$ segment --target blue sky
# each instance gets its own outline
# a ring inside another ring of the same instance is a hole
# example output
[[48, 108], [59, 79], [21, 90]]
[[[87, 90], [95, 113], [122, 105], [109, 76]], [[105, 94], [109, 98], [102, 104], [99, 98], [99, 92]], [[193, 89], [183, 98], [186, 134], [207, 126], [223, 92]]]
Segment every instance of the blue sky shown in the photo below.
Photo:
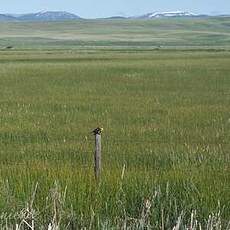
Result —
[[82, 17], [88, 18], [103, 17], [118, 15], [123, 15], [127, 16], [134, 15], [138, 15], [150, 12], [157, 11], [176, 11], [174, 10], [190, 11], [196, 13], [200, 13], [217, 14], [226, 13], [230, 14], [230, 0], [58, 0], [2, 0], [0, 6], [0, 13], [24, 13], [41, 11], [46, 10], [55, 10], [68, 11], [77, 14]]

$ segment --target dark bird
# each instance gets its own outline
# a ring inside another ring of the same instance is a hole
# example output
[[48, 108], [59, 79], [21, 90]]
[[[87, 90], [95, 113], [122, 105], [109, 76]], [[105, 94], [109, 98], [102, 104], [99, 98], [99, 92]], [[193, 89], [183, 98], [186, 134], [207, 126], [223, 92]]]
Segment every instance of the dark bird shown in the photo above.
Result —
[[102, 127], [98, 127], [92, 131], [94, 134], [94, 135], [99, 134], [100, 135], [102, 133], [103, 129]]

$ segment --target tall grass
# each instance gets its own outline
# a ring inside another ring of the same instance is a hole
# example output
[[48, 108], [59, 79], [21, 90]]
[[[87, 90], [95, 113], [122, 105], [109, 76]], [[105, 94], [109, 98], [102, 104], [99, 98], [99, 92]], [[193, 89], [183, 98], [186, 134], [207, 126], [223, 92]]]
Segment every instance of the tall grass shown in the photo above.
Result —
[[[42, 210], [36, 206], [36, 197], [39, 187], [37, 183], [34, 190], [31, 194], [24, 207], [14, 212], [5, 212], [0, 216], [1, 224], [1, 229], [189, 229], [193, 230], [198, 229], [229, 229], [230, 222], [228, 223], [223, 220], [221, 216], [222, 208], [218, 205], [215, 210], [206, 218], [200, 217], [200, 213], [193, 209], [187, 209], [185, 206], [181, 209], [179, 200], [175, 199], [173, 188], [167, 183], [165, 187], [156, 186], [150, 195], [140, 200], [136, 207], [137, 211], [134, 216], [127, 207], [127, 195], [123, 188], [123, 178], [121, 178], [120, 183], [114, 195], [113, 206], [116, 210], [111, 210], [109, 201], [100, 202], [100, 204], [93, 202], [88, 208], [88, 212], [79, 212], [72, 207], [67, 207], [67, 188], [61, 190], [59, 185], [55, 182], [54, 186], [50, 191], [46, 198], [46, 203]], [[95, 199], [100, 199], [101, 193], [101, 185], [95, 188], [93, 195]], [[112, 218], [114, 214], [117, 214]]]
[[[74, 52], [60, 51], [48, 52], [15, 51], [0, 53], [0, 123], [0, 170], [1, 190], [0, 201], [2, 229], [17, 227], [24, 230], [26, 223], [40, 229], [55, 229], [55, 225], [61, 229], [134, 229], [138, 228], [143, 229], [228, 229], [230, 220], [229, 161], [229, 118], [230, 98], [229, 60], [230, 56], [228, 52], [150, 52]], [[100, 185], [96, 185], [93, 173], [93, 152], [94, 140], [90, 131], [99, 125], [106, 131], [102, 134], [103, 171]]]

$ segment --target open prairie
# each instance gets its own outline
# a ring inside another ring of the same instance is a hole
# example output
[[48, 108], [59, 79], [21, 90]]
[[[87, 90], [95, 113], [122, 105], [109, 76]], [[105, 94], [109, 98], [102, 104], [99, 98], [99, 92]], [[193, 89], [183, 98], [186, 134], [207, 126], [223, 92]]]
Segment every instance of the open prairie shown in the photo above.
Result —
[[13, 46], [17, 49], [67, 49], [104, 48], [121, 49], [134, 48], [138, 49], [169, 48], [177, 49], [180, 48], [193, 49], [202, 48], [221, 48], [230, 49], [230, 17], [224, 17], [222, 18], [206, 18], [180, 19], [176, 18], [172, 19], [142, 20], [136, 20], [132, 19], [128, 20], [82, 20], [62, 22], [16, 22], [0, 23], [0, 49], [9, 46]]
[[[70, 49], [75, 44], [44, 41], [44, 48], [41, 40], [32, 39], [31, 34], [37, 38], [40, 31], [26, 27], [21, 31], [23, 24], [0, 24], [1, 37], [8, 36], [9, 40], [0, 39], [1, 44], [14, 46], [15, 50], [0, 50], [0, 190], [1, 226], [14, 226], [24, 220], [30, 223], [34, 221], [38, 229], [47, 229], [48, 223], [54, 223], [63, 229], [171, 229], [177, 225], [178, 229], [195, 229], [199, 227], [207, 229], [229, 229], [230, 214], [230, 140], [230, 54], [228, 47], [229, 32], [221, 28], [229, 24], [217, 20], [216, 30], [218, 34], [222, 31], [224, 39], [220, 39], [216, 50], [180, 50], [183, 45], [177, 49], [151, 49], [157, 44], [151, 39], [152, 33], [142, 37], [144, 43], [150, 40], [151, 47], [137, 46], [127, 49], [111, 39], [112, 35], [106, 32], [102, 39], [97, 37], [92, 48]], [[104, 130], [102, 134], [102, 173], [100, 183], [96, 183], [93, 170], [94, 136], [90, 132], [98, 126], [102, 126]], [[83, 40], [94, 31], [85, 29], [89, 22], [68, 22], [66, 26], [66, 36], [71, 38], [69, 26], [77, 28], [71, 32]], [[107, 36], [112, 45], [106, 49], [101, 46], [95, 50], [95, 45]], [[45, 24], [48, 36], [60, 37], [50, 24]], [[177, 34], [183, 32], [174, 28], [176, 38], [190, 39], [188, 31], [184, 31], [185, 37]], [[150, 27], [162, 22], [157, 20], [137, 22]], [[126, 24], [133, 22], [125, 21], [120, 26], [120, 33], [130, 29]], [[20, 39], [14, 35], [29, 37]], [[215, 41], [206, 39], [207, 44]], [[173, 39], [170, 35], [168, 46]], [[139, 38], [133, 35], [134, 42]], [[195, 38], [190, 44], [196, 44]], [[59, 49], [53, 49], [56, 43]]]

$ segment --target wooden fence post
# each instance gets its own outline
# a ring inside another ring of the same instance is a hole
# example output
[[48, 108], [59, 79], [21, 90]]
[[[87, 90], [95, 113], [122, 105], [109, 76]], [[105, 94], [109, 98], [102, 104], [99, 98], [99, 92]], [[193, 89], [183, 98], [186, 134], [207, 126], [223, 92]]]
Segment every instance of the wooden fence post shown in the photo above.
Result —
[[95, 161], [95, 165], [94, 167], [95, 177], [98, 182], [100, 178], [101, 168], [101, 135], [103, 128], [99, 128], [99, 127], [94, 130], [93, 131], [93, 132], [95, 136], [95, 157], [94, 155]]

